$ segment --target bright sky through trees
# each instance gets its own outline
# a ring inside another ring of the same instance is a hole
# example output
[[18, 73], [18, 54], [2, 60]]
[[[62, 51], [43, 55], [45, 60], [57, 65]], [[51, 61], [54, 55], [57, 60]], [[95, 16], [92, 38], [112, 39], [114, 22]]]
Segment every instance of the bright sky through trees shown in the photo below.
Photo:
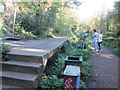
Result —
[[113, 9], [114, 3], [115, 0], [80, 0], [78, 1], [83, 2], [78, 8], [78, 10], [75, 10], [76, 14], [80, 19], [81, 21], [81, 19], [84, 20], [89, 18], [95, 14], [97, 13], [101, 13], [101, 12]]

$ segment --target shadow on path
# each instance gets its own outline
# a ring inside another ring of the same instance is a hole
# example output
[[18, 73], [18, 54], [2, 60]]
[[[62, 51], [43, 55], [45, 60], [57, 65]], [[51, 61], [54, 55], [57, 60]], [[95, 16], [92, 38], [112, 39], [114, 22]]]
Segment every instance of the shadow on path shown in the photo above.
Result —
[[118, 56], [113, 53], [112, 52], [112, 51], [103, 46], [103, 53], [99, 54], [93, 55], [93, 58], [89, 61], [92, 63], [93, 73], [92, 71], [93, 77], [93, 78], [87, 82], [87, 87], [90, 88], [118, 88]]

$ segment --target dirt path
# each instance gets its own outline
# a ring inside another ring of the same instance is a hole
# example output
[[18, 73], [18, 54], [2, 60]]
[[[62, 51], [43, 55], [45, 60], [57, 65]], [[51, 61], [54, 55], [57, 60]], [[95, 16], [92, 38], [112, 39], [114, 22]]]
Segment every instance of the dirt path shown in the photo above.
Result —
[[108, 49], [103, 46], [103, 53], [99, 54], [93, 55], [93, 57], [90, 61], [92, 64], [93, 71], [92, 73], [94, 76], [92, 79], [87, 82], [87, 87], [90, 88], [118, 88], [118, 56], [113, 53], [112, 52], [112, 51]]

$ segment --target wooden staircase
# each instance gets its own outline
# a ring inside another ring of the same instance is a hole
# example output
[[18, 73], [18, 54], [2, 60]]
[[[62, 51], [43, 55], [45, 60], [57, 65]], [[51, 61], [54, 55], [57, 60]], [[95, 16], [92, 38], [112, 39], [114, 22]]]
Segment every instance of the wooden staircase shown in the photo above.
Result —
[[[51, 42], [53, 41], [54, 42], [49, 45], [53, 47], [50, 47], [50, 49], [43, 47], [45, 48], [42, 48], [42, 50], [46, 50], [47, 52], [41, 54], [41, 52], [38, 52], [40, 48], [37, 47], [43, 45], [46, 43], [49, 43], [45, 40], [43, 41], [39, 40], [40, 44], [39, 42], [38, 46], [34, 47], [30, 46], [32, 47], [33, 50], [33, 48], [37, 49], [36, 52], [34, 52], [27, 54], [27, 52], [23, 53], [23, 51], [21, 51], [23, 47], [26, 49], [28, 49], [28, 52], [31, 52], [29, 51], [30, 47], [25, 47], [26, 44], [22, 45], [24, 46], [18, 47], [13, 46], [12, 50], [8, 53], [10, 55], [11, 59], [12, 60], [8, 61], [1, 62], [2, 66], [2, 68], [0, 72], [0, 77], [2, 78], [2, 82], [0, 86], [2, 86], [2, 88], [37, 88], [38, 86], [38, 81], [40, 80], [40, 76], [41, 76], [44, 70], [48, 59], [54, 55], [57, 51], [59, 49], [67, 42], [67, 39], [51, 39], [48, 41]], [[12, 41], [8, 43], [11, 45], [17, 42], [18, 43], [18, 41], [14, 41], [13, 43]], [[36, 42], [37, 43], [39, 41], [33, 41], [33, 42], [30, 43]], [[59, 40], [62, 41], [58, 43]], [[32, 45], [35, 46], [35, 44]], [[18, 45], [20, 44], [16, 44]]]
[[[24, 59], [25, 57], [26, 59], [25, 55], [24, 58], [23, 59], [22, 55], [19, 56], [18, 54], [16, 57], [16, 58], [14, 58], [14, 54], [13, 57], [12, 56], [12, 55], [11, 54], [11, 58], [13, 58], [14, 60], [13, 60], [2, 62], [2, 71], [0, 71], [0, 77], [2, 77], [2, 84], [6, 85], [4, 86], [8, 85], [14, 87], [18, 87], [29, 88], [27, 87], [32, 88], [37, 88], [39, 79], [41, 77], [39, 77], [42, 73], [44, 69], [43, 64], [39, 62], [38, 64], [37, 59], [34, 59], [35, 57], [30, 59], [29, 57], [28, 59], [30, 60]], [[21, 57], [21, 61], [20, 62], [20, 57]], [[18, 55], [18, 59], [19, 58], [18, 60], [17, 57]], [[33, 62], [30, 61], [35, 61]]]

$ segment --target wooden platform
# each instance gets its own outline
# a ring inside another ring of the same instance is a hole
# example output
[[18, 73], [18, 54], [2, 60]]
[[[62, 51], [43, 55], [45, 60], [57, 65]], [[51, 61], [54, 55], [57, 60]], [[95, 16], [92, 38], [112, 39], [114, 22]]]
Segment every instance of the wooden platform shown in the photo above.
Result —
[[[67, 38], [61, 37], [63, 38], [55, 38], [40, 40], [35, 40], [19, 41], [2, 41], [6, 43], [6, 44], [10, 44], [8, 45], [12, 46], [12, 48], [10, 52], [7, 54], [12, 55], [15, 57], [16, 56], [20, 56], [22, 58], [23, 56], [25, 62], [26, 57], [28, 60], [28, 58], [35, 59], [39, 58], [43, 59], [47, 59], [51, 57], [57, 50], [57, 49], [61, 48], [64, 44], [65, 43], [67, 42]], [[41, 64], [41, 60], [37, 60], [39, 61], [35, 63], [37, 63], [40, 62]]]
[[2, 79], [2, 88], [6, 88], [4, 86], [18, 87], [31, 88], [37, 88], [40, 75], [42, 75], [43, 72], [45, 68], [47, 62], [49, 58], [53, 56], [57, 51], [59, 49], [67, 42], [67, 38], [50, 38], [52, 39], [37, 40], [19, 41], [3, 41], [3, 43], [9, 44], [12, 48], [8, 55], [10, 55], [11, 59], [10, 61], [1, 62], [2, 64], [2, 71], [0, 71], [0, 76]]

